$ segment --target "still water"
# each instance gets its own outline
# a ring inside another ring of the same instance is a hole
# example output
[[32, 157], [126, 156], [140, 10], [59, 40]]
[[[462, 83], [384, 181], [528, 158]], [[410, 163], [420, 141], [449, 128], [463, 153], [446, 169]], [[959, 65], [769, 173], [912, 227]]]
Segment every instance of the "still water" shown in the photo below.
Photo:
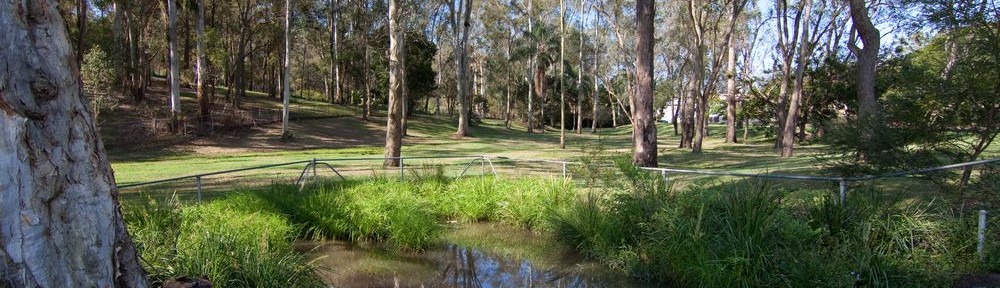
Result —
[[568, 287], [641, 287], [619, 274], [610, 272], [599, 264], [585, 259], [548, 238], [528, 231], [485, 224], [466, 224], [450, 227], [444, 238], [444, 243], [418, 253], [389, 252], [383, 249], [339, 241], [319, 243], [300, 243], [299, 247], [308, 253], [324, 269], [320, 273], [327, 284], [337, 287]]

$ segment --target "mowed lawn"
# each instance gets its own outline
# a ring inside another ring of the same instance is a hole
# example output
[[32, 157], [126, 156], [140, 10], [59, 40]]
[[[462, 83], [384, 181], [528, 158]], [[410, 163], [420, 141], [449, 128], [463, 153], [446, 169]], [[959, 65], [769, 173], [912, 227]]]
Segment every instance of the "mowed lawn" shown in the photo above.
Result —
[[[481, 155], [528, 159], [574, 160], [602, 149], [605, 155], [625, 155], [631, 150], [631, 127], [605, 128], [594, 134], [586, 130], [580, 134], [568, 130], [566, 149], [559, 149], [559, 131], [551, 127], [544, 133], [527, 133], [524, 127], [516, 125], [510, 129], [504, 128], [501, 120], [487, 120], [471, 129], [472, 136], [459, 139], [452, 137], [455, 127], [454, 121], [418, 115], [411, 120], [402, 150], [403, 156], [468, 156]], [[290, 142], [287, 150], [261, 151], [253, 148], [254, 143], [246, 143], [249, 148], [242, 151], [231, 149], [217, 153], [165, 148], [111, 154], [112, 164], [118, 184], [126, 184], [224, 170], [321, 158], [382, 157], [384, 144], [380, 141], [369, 141], [347, 147], [327, 148], [317, 147], [301, 148]], [[807, 173], [816, 169], [816, 156], [824, 150], [820, 145], [803, 146], [792, 159], [779, 158], [769, 142], [759, 137], [750, 138], [749, 143], [727, 144], [718, 138], [724, 133], [724, 126], [712, 125], [702, 153], [691, 153], [689, 149], [677, 149], [678, 140], [669, 124], [662, 123], [658, 125], [660, 164], [665, 167], [699, 169], [720, 169], [753, 172], [783, 171]], [[302, 120], [299, 126], [320, 126], [323, 122], [342, 121], [357, 125], [375, 126], [381, 118], [373, 119], [372, 123], [365, 123], [354, 117]], [[377, 140], [384, 139], [385, 131], [372, 128], [359, 132], [366, 135], [340, 135], [344, 137], [369, 137]], [[380, 164], [376, 161], [353, 161], [349, 165], [368, 166]], [[282, 168], [290, 173], [301, 169], [301, 165]], [[292, 131], [300, 138], [313, 131]]]

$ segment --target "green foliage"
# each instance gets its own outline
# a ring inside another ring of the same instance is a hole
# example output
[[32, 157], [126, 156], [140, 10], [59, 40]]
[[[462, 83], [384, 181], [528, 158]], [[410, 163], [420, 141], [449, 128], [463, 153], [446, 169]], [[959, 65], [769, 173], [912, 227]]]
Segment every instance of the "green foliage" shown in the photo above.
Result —
[[108, 89], [108, 87], [113, 87], [117, 85], [122, 76], [122, 71], [118, 60], [99, 46], [95, 46], [87, 51], [84, 56], [84, 61], [81, 70], [81, 76], [85, 84], [92, 87], [99, 87], [102, 89]]
[[[513, 226], [544, 229], [547, 212], [568, 202], [572, 194], [572, 185], [567, 182], [535, 178], [512, 180], [473, 177], [455, 180], [449, 179], [439, 173], [431, 175], [415, 175], [414, 180], [400, 181], [384, 178], [324, 182], [299, 192], [298, 187], [291, 185], [274, 185], [265, 190], [247, 192], [257, 201], [247, 206], [283, 215], [301, 227], [301, 236], [316, 238], [335, 238], [353, 241], [367, 241], [384, 243], [389, 249], [407, 251], [421, 250], [437, 241], [442, 231], [441, 223], [445, 221], [473, 222], [480, 221], [496, 221]], [[241, 209], [239, 205], [232, 209]]]
[[622, 271], [633, 277], [657, 283], [672, 283], [682, 286], [718, 287], [838, 287], [861, 285], [870, 287], [917, 286], [947, 287], [960, 274], [973, 272], [987, 265], [975, 265], [974, 223], [931, 204], [914, 206], [886, 200], [874, 190], [852, 192], [845, 205], [836, 204], [835, 196], [805, 191], [786, 191], [761, 181], [750, 180], [695, 186], [676, 192], [666, 188], [659, 178], [622, 164], [614, 171], [603, 172], [625, 175], [614, 185], [606, 185], [604, 191], [595, 191], [560, 210], [552, 220], [558, 238], [611, 268]]
[[316, 275], [314, 266], [306, 261], [305, 256], [293, 250], [292, 244], [299, 229], [281, 215], [275, 213], [273, 207], [261, 199], [249, 194], [238, 194], [227, 198], [206, 204], [181, 208], [175, 200], [164, 204], [151, 201], [127, 204], [123, 213], [133, 239], [137, 244], [142, 259], [154, 283], [180, 276], [205, 276], [217, 287], [321, 287], [322, 283]]

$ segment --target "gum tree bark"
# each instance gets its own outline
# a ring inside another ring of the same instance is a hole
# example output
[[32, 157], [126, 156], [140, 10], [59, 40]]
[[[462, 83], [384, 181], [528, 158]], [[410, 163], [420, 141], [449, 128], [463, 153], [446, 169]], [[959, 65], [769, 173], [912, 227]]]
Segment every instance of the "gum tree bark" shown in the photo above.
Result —
[[21, 287], [147, 287], [146, 276], [139, 263], [136, 250], [125, 228], [117, 199], [118, 193], [110, 165], [84, 97], [73, 50], [70, 45], [64, 20], [58, 11], [58, 0], [41, 1], [0, 1], [0, 44], [0, 88], [0, 252], [0, 286]]
[[565, 64], [564, 60], [565, 48], [565, 0], [560, 0], [560, 36], [559, 71], [558, 80], [559, 78], [560, 100], [560, 149], [565, 149], [565, 106], [565, 87], [564, 83], [565, 73]]
[[182, 117], [183, 117], [181, 109], [179, 63], [177, 48], [177, 13], [176, 2], [173, 0], [166, 0], [168, 23], [168, 46], [169, 51], [170, 95], [171, 129], [176, 133], [181, 133]]
[[880, 32], [871, 21], [864, 0], [849, 0], [850, 14], [854, 27], [864, 46], [860, 48], [852, 41], [849, 46], [852, 53], [856, 55], [858, 59], [857, 82], [857, 95], [859, 103], [859, 117], [863, 119], [871, 117], [878, 113], [874, 86], [875, 72], [878, 58], [878, 54], [880, 43]]
[[655, 18], [655, 8], [653, 0], [636, 0], [637, 35], [636, 48], [636, 78], [637, 82], [636, 91], [632, 94], [633, 140], [633, 162], [637, 165], [648, 167], [657, 167], [656, 129], [653, 110], [653, 48], [654, 44], [653, 33], [653, 22]]
[[810, 30], [809, 25], [812, 9], [812, 0], [806, 0], [802, 2], [803, 15], [802, 26], [802, 33], [799, 39], [801, 42], [798, 48], [800, 49], [798, 62], [796, 68], [794, 85], [788, 108], [782, 129], [781, 157], [789, 157], [793, 156], [794, 136], [794, 132], [798, 122], [798, 116], [803, 96], [805, 67], [812, 49], [809, 42], [810, 36], [809, 37]]
[[389, 167], [399, 167], [399, 160], [400, 152], [402, 137], [402, 129], [401, 125], [403, 109], [402, 95], [403, 91], [402, 85], [403, 81], [402, 49], [399, 22], [399, 5], [396, 0], [390, 0], [388, 12], [389, 26], [389, 90], [389, 99], [387, 115], [387, 120], [385, 144], [385, 154], [384, 166]]
[[205, 70], [207, 67], [206, 63], [204, 25], [204, 10], [205, 0], [199, 0], [197, 4], [198, 5], [196, 31], [197, 29], [197, 61], [196, 65], [197, 91], [197, 98], [199, 105], [199, 119], [201, 123], [207, 121], [210, 114], [210, 102], [204, 90], [205, 78]]
[[340, 0], [330, 0], [330, 32], [331, 66], [333, 78], [333, 94], [331, 98], [331, 102], [341, 104], [343, 104], [343, 101], [341, 91], [339, 64], [339, 55], [338, 51], [339, 45], [338, 41], [339, 29]]
[[282, 96], [282, 129], [281, 138], [286, 139], [291, 137], [288, 125], [289, 120], [290, 76], [291, 49], [290, 44], [291, 33], [290, 20], [291, 15], [290, 0], [285, 0], [285, 7], [286, 11], [285, 20], [284, 42], [285, 48], [283, 66], [283, 77], [282, 87], [283, 91]]
[[472, 7], [472, 0], [458, 0], [459, 7], [455, 7], [455, 4], [450, 2], [452, 27], [455, 37], [458, 41], [456, 44], [455, 54], [457, 61], [456, 78], [458, 94], [456, 95], [460, 105], [459, 118], [457, 130], [454, 136], [459, 138], [468, 136], [470, 105], [469, 93], [468, 72], [469, 67], [468, 60], [467, 46], [469, 34], [471, 27], [470, 19]]

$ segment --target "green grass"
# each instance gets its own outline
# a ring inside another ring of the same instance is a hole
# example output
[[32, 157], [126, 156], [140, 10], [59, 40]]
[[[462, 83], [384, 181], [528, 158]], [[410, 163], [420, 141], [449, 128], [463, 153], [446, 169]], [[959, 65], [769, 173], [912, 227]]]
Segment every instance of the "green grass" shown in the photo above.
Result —
[[619, 165], [615, 174], [620, 176], [555, 214], [554, 224], [556, 237], [609, 267], [645, 281], [704, 287], [840, 287], [858, 285], [869, 287], [949, 287], [959, 275], [995, 270], [994, 261], [981, 263], [976, 259], [974, 244], [974, 216], [954, 213], [950, 205], [937, 202], [902, 203], [886, 197], [879, 190], [861, 189], [850, 194], [845, 205], [836, 204], [830, 193], [805, 190], [791, 191], [771, 183], [752, 180], [718, 182], [678, 189], [669, 187], [655, 176], [639, 172], [628, 165]]
[[212, 281], [214, 287], [323, 287], [315, 272], [317, 268], [307, 261], [303, 255], [293, 250], [292, 244], [300, 228], [278, 214], [266, 203], [247, 195], [234, 195], [224, 200], [182, 208], [175, 202], [166, 203], [144, 202], [126, 204], [123, 212], [131, 235], [137, 246], [145, 267], [154, 283], [181, 276], [196, 276], [205, 277]]

